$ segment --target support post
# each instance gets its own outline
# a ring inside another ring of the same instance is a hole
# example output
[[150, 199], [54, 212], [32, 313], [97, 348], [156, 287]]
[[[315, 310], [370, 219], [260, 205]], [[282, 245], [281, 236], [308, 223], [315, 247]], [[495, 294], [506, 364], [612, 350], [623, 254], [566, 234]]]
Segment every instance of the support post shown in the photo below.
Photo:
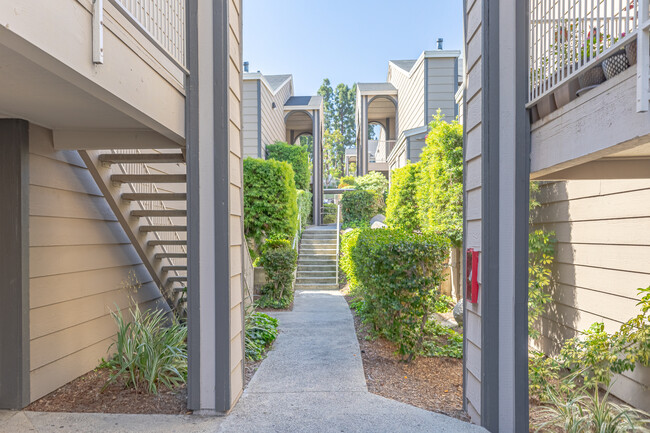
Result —
[[320, 118], [318, 110], [314, 110], [312, 113], [312, 126], [313, 148], [313, 223], [316, 225], [322, 225], [322, 216], [323, 198], [322, 193], [323, 189], [322, 156], [320, 126]]
[[0, 303], [0, 409], [21, 409], [30, 403], [30, 339], [29, 316], [29, 153], [29, 125], [27, 121], [12, 119], [0, 119], [0, 141], [3, 153], [0, 159], [0, 197], [5, 204], [0, 211], [0, 243], [2, 250], [0, 261], [0, 270], [3, 276], [0, 292], [2, 299]]

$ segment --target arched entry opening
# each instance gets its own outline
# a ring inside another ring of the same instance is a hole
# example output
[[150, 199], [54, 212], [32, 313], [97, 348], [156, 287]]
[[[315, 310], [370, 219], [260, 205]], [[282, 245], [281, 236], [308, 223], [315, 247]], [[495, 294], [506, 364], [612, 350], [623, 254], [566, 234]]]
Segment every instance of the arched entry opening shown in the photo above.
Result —
[[[365, 90], [362, 86], [359, 97], [361, 106], [359, 122], [360, 126], [357, 141], [357, 175], [364, 175], [371, 171], [387, 171], [386, 160], [395, 142], [398, 128], [397, 98], [390, 94], [363, 94], [372, 92], [372, 90]], [[376, 166], [376, 156], [378, 149], [382, 166]]]

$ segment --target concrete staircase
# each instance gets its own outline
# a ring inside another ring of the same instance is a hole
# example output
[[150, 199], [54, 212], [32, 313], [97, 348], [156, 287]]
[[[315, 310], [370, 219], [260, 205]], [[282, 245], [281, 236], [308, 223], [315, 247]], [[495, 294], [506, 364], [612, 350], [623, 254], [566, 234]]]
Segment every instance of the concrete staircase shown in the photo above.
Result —
[[295, 286], [295, 290], [338, 290], [337, 271], [337, 231], [335, 227], [325, 226], [307, 228], [303, 233], [298, 258], [297, 277]]

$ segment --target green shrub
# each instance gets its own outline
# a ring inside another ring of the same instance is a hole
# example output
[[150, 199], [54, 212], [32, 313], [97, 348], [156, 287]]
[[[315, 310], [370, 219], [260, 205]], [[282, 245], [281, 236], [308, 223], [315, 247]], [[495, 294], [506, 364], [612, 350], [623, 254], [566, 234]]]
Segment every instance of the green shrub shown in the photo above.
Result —
[[260, 265], [263, 266], [266, 274], [267, 282], [261, 291], [262, 296], [259, 301], [260, 307], [285, 308], [289, 306], [293, 298], [293, 273], [296, 268], [297, 256], [296, 251], [292, 249], [290, 242], [286, 240], [278, 240], [268, 239], [263, 245], [261, 253]]
[[463, 335], [433, 320], [429, 320], [425, 327], [425, 338], [423, 342], [424, 350], [424, 354], [428, 356], [462, 358], [463, 356]]
[[536, 327], [537, 321], [548, 304], [553, 300], [549, 290], [551, 282], [552, 264], [554, 260], [555, 252], [555, 241], [553, 232], [547, 232], [543, 230], [536, 230], [529, 233], [529, 272], [528, 305], [528, 328], [529, 336], [533, 339], [539, 338], [540, 332]]
[[135, 303], [130, 312], [133, 321], [125, 320], [120, 310], [111, 313], [118, 329], [116, 342], [110, 346], [116, 349], [115, 355], [107, 361], [103, 362], [101, 366], [112, 370], [111, 376], [104, 388], [122, 376], [127, 385], [156, 395], [161, 384], [171, 389], [186, 382], [187, 376], [187, 327], [174, 319], [170, 319], [163, 310], [153, 310], [141, 311], [139, 306]]
[[311, 192], [303, 190], [297, 190], [297, 196], [298, 212], [301, 218], [302, 223], [300, 229], [301, 231], [305, 229], [311, 222], [312, 210], [313, 210], [312, 201], [313, 196]]
[[345, 274], [351, 291], [354, 291], [360, 287], [360, 283], [357, 277], [355, 264], [352, 260], [352, 249], [356, 247], [358, 238], [361, 230], [357, 228], [345, 233], [341, 237], [341, 247], [339, 263], [341, 269]]
[[388, 188], [388, 180], [382, 173], [372, 171], [366, 175], [355, 178], [356, 187], [355, 188], [359, 190], [371, 191], [375, 193], [377, 197], [378, 209], [379, 212], [384, 212]]
[[356, 187], [356, 183], [355, 178], [354, 176], [345, 176], [340, 179], [339, 183], [338, 188], [352, 188]]
[[251, 361], [256, 361], [261, 360], [266, 350], [278, 336], [278, 320], [260, 312], [252, 312], [246, 314], [245, 323], [245, 354], [247, 359]]
[[423, 231], [429, 231], [444, 234], [449, 238], [454, 246], [460, 246], [462, 242], [463, 220], [463, 128], [456, 120], [449, 123], [445, 122], [439, 110], [433, 121], [429, 124], [430, 130], [426, 139], [426, 145], [421, 155], [421, 172], [418, 178], [417, 196], [420, 225]]
[[343, 223], [349, 223], [352, 221], [368, 221], [378, 213], [379, 207], [378, 198], [376, 193], [372, 191], [360, 190], [355, 190], [353, 191], [346, 191], [343, 195], [341, 202], [342, 207]]
[[434, 311], [435, 302], [439, 294], [438, 287], [444, 278], [443, 274], [449, 246], [447, 240], [434, 234], [418, 234], [392, 229], [379, 230], [364, 229], [352, 231], [344, 236], [342, 266], [351, 284], [361, 286], [361, 292], [365, 302], [366, 318], [377, 332], [398, 345], [398, 353], [408, 362], [416, 355], [422, 352], [428, 316]]
[[286, 162], [248, 158], [243, 162], [244, 172], [244, 228], [245, 234], [255, 253], [259, 253], [259, 249], [263, 241], [267, 238], [275, 238], [292, 239], [296, 233], [298, 216], [297, 194], [294, 182], [293, 168]]
[[391, 185], [387, 199], [386, 224], [393, 228], [400, 228], [409, 231], [417, 231], [421, 229], [418, 211], [417, 192], [418, 177], [420, 170], [420, 163], [417, 164], [408, 164], [404, 167], [393, 170], [391, 177]]
[[331, 224], [336, 223], [337, 219], [337, 214], [338, 206], [333, 203], [325, 203], [323, 206], [324, 210], [323, 211], [323, 224]]
[[293, 168], [295, 175], [295, 185], [297, 189], [308, 191], [310, 186], [310, 168], [308, 154], [306, 148], [299, 146], [290, 145], [283, 142], [278, 142], [266, 146], [267, 159], [288, 162]]

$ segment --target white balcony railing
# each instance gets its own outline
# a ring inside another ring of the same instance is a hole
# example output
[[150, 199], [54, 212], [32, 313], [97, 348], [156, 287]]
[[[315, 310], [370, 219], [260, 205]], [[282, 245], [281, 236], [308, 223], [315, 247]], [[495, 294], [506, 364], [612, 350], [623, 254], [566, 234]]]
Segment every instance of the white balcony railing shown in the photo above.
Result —
[[529, 101], [531, 105], [555, 89], [569, 79], [582, 73], [614, 51], [619, 49], [636, 38], [640, 25], [644, 26], [648, 21], [648, 0], [530, 0], [529, 51]]
[[159, 46], [178, 65], [186, 69], [186, 0], [109, 0], [124, 12], [126, 16], [143, 30], [146, 36]]

